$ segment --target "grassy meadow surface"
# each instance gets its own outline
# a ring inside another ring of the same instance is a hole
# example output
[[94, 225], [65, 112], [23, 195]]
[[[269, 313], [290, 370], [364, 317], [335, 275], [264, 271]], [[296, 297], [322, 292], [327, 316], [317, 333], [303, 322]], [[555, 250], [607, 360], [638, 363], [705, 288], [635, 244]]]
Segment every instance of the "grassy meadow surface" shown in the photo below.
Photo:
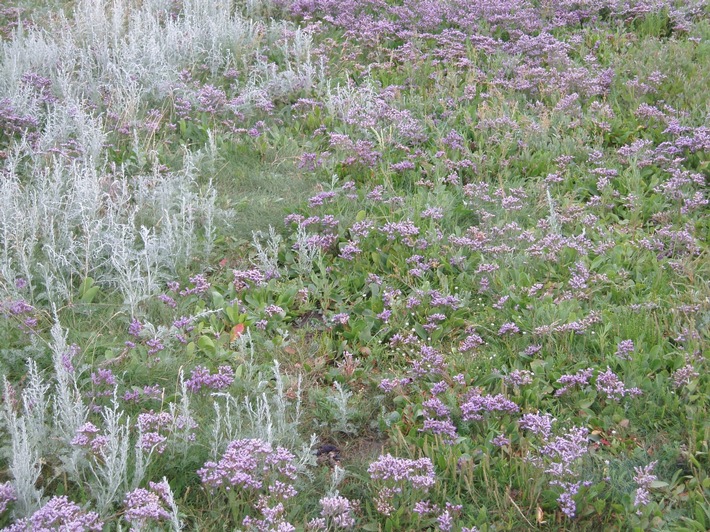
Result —
[[366, 531], [641, 530], [710, 530], [710, 382], [707, 357], [710, 334], [710, 208], [710, 5], [704, 0], [74, 0], [7, 0], [0, 9], [0, 530], [16, 530], [362, 530]]

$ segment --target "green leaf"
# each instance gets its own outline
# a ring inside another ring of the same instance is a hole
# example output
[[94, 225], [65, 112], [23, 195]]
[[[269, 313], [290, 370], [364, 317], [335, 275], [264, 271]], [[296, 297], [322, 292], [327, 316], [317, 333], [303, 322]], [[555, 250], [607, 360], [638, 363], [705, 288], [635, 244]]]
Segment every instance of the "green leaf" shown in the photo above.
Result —
[[214, 341], [208, 336], [204, 335], [198, 339], [197, 343], [198, 347], [207, 353], [212, 355], [216, 353], [216, 349]]
[[655, 480], [650, 483], [650, 487], [653, 488], [664, 488], [669, 486], [668, 482], [657, 480]]
[[86, 304], [92, 303], [96, 296], [100, 290], [100, 286], [93, 286], [87, 289], [81, 296], [81, 302]]

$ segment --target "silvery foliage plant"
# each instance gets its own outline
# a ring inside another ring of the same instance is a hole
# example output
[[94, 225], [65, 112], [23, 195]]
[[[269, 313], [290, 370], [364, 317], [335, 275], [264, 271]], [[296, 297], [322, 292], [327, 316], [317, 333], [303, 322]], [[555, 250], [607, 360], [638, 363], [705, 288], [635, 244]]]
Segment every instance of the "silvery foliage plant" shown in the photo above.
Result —
[[[165, 0], [103, 2], [98, 0], [79, 0], [71, 16], [52, 21], [46, 30], [21, 28], [10, 40], [0, 43], [0, 92], [5, 106], [18, 116], [18, 129], [9, 140], [0, 174], [0, 276], [9, 286], [18, 276], [28, 281], [34, 299], [61, 303], [70, 299], [76, 279], [89, 279], [120, 292], [131, 312], [158, 288], [160, 282], [191, 258], [211, 252], [219, 221], [229, 218], [216, 207], [216, 192], [211, 183], [197, 183], [201, 168], [208, 167], [215, 150], [185, 150], [181, 170], [167, 170], [159, 165], [157, 147], [134, 133], [127, 147], [146, 170], [138, 171], [110, 162], [107, 150], [109, 117], [119, 117], [122, 123], [139, 123], [154, 100], [169, 101], [176, 97], [190, 97], [179, 72], [196, 64], [206, 65], [213, 76], [235, 67], [246, 73], [236, 97], [227, 104], [239, 112], [268, 99], [321, 84], [323, 69], [311, 60], [311, 35], [286, 23], [251, 19], [255, 4], [243, 12], [230, 1], [184, 1], [180, 16], [169, 16], [170, 3]], [[284, 60], [280, 65], [265, 62], [262, 48], [278, 41]]]

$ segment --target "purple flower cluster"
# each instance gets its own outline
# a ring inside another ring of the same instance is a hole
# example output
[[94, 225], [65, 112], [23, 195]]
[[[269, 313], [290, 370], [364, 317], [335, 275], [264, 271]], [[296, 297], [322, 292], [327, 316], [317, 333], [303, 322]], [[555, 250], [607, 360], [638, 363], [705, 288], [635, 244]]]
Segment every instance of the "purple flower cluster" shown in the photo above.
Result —
[[428, 375], [442, 374], [446, 368], [446, 363], [442, 353], [428, 345], [422, 345], [420, 348], [419, 357], [413, 360], [411, 366], [411, 370], [414, 375], [419, 378]]
[[10, 503], [17, 500], [16, 493], [12, 484], [10, 481], [0, 484], [0, 514], [4, 513]]
[[136, 389], [124, 392], [122, 399], [127, 402], [135, 402], [146, 401], [152, 399], [160, 399], [164, 390], [158, 385], [147, 385], [140, 389]]
[[606, 398], [617, 402], [627, 395], [632, 397], [642, 395], [643, 392], [637, 388], [626, 388], [624, 384], [615, 373], [614, 374], [608, 366], [606, 371], [597, 375], [596, 384], [596, 388], [600, 393], [604, 394]]
[[[367, 468], [371, 478], [380, 487], [375, 504], [379, 513], [388, 516], [395, 510], [395, 497], [404, 494], [407, 488], [423, 491], [425, 494], [436, 482], [433, 464], [429, 458], [422, 458], [415, 460], [394, 457], [390, 454], [381, 456]], [[399, 502], [405, 503], [405, 499]]]
[[356, 523], [355, 514], [355, 510], [353, 502], [346, 498], [339, 495], [335, 495], [321, 498], [319, 502], [321, 506], [320, 517], [312, 520], [308, 523], [308, 529], [313, 530], [346, 530], [353, 529]]
[[586, 428], [578, 427], [574, 427], [565, 433], [552, 439], [545, 445], [539, 449], [539, 454], [546, 459], [545, 472], [556, 477], [562, 477], [566, 475], [574, 476], [575, 473], [572, 468], [575, 462], [583, 456], [588, 453], [588, 446], [587, 437], [589, 432]]
[[412, 382], [412, 378], [396, 378], [395, 379], [383, 378], [380, 382], [378, 387], [382, 390], [386, 392], [390, 392], [399, 386], [403, 386], [408, 384]]
[[564, 385], [554, 393], [557, 398], [558, 397], [568, 392], [572, 387], [578, 386], [581, 388], [589, 385], [589, 382], [594, 373], [594, 368], [588, 368], [586, 369], [577, 371], [575, 374], [566, 374], [561, 376], [556, 382]]
[[615, 354], [617, 357], [623, 360], [631, 360], [631, 355], [635, 349], [634, 342], [631, 340], [624, 340], [619, 342], [617, 346], [617, 350]]
[[635, 496], [634, 503], [634, 507], [645, 506], [650, 502], [650, 495], [649, 490], [653, 482], [657, 480], [657, 475], [651, 474], [657, 463], [657, 461], [653, 461], [644, 467], [635, 467], [634, 470], [636, 474], [633, 479], [638, 486]]
[[484, 344], [484, 342], [480, 335], [473, 332], [471, 332], [464, 340], [460, 342], [458, 348], [460, 352], [465, 352], [470, 351]]
[[436, 435], [443, 435], [445, 443], [453, 444], [458, 437], [457, 429], [452, 421], [449, 407], [445, 405], [440, 398], [435, 396], [425, 400], [422, 404], [425, 410], [425, 418], [420, 432], [430, 432]]
[[138, 444], [144, 451], [149, 452], [155, 449], [160, 455], [164, 452], [167, 446], [167, 436], [163, 433], [169, 431], [173, 423], [173, 419], [170, 413], [166, 412], [155, 413], [152, 409], [148, 412], [144, 412], [138, 415], [137, 423], [136, 425], [139, 429], [141, 435]]
[[45, 505], [28, 518], [21, 519], [3, 530], [7, 532], [34, 532], [56, 530], [78, 532], [101, 531], [104, 524], [96, 512], [87, 512], [75, 503], [71, 501], [65, 496], [52, 497]]
[[331, 203], [335, 198], [337, 194], [335, 191], [325, 191], [319, 193], [315, 196], [309, 198], [308, 203], [311, 208], [324, 205], [326, 203]]
[[[296, 468], [294, 464], [295, 456], [283, 447], [273, 448], [271, 444], [258, 439], [239, 439], [229, 443], [222, 457], [218, 462], [208, 461], [197, 473], [203, 484], [211, 488], [239, 489], [249, 492], [257, 492], [263, 489], [272, 476], [285, 478], [292, 481], [296, 479]], [[296, 494], [292, 487], [281, 491], [281, 498], [286, 499]], [[279, 485], [285, 488], [282, 482], [278, 485], [275, 483], [267, 488], [271, 491]]]
[[[99, 368], [96, 372], [91, 372], [91, 381], [94, 388], [86, 393], [86, 397], [91, 398], [95, 400], [102, 397], [109, 397], [112, 395], [117, 384], [116, 377], [110, 369]], [[101, 407], [93, 403], [92, 408], [96, 411], [100, 411]]]
[[142, 529], [150, 524], [171, 519], [171, 514], [168, 509], [174, 503], [172, 493], [169, 485], [166, 479], [159, 483], [149, 482], [149, 489], [138, 488], [126, 494], [124, 501], [126, 509], [124, 517], [135, 529]]
[[551, 425], [554, 420], [548, 413], [543, 416], [536, 414], [529, 414], [520, 419], [521, 427], [529, 430], [533, 433], [542, 437], [543, 444], [536, 452], [530, 451], [526, 459], [552, 477], [548, 485], [560, 487], [562, 491], [557, 500], [563, 513], [572, 519], [576, 513], [576, 504], [573, 498], [578, 492], [581, 485], [590, 485], [588, 481], [581, 482], [572, 480], [578, 476], [574, 466], [588, 453], [587, 435], [589, 431], [582, 427], [573, 427], [562, 435], [551, 437]]
[[255, 286], [264, 286], [266, 282], [264, 274], [258, 270], [254, 269], [249, 270], [233, 270], [233, 282], [236, 290], [240, 291], [249, 287], [249, 283]]
[[140, 432], [140, 437], [137, 445], [147, 452], [154, 450], [160, 454], [164, 452], [167, 446], [168, 436], [176, 430], [183, 431], [189, 433], [188, 438], [192, 439], [196, 438], [194, 432], [189, 432], [197, 428], [197, 424], [192, 418], [182, 415], [174, 416], [168, 412], [155, 412], [151, 409], [150, 411], [139, 414], [136, 425]]
[[500, 328], [498, 332], [498, 336], [510, 335], [515, 334], [520, 332], [519, 326], [512, 322], [504, 323]]
[[525, 370], [516, 370], [511, 371], [508, 375], [504, 376], [503, 380], [507, 384], [513, 386], [518, 387], [530, 384], [533, 382], [534, 375], [531, 371]]
[[99, 455], [108, 442], [108, 438], [105, 436], [100, 434], [100, 430], [91, 422], [88, 422], [78, 428], [74, 438], [70, 443], [75, 446], [82, 447], [89, 450], [93, 453]]
[[699, 372], [695, 370], [692, 364], [687, 364], [680, 368], [673, 373], [672, 377], [673, 383], [675, 388], [680, 388], [685, 385], [686, 385], [693, 379], [699, 377]]
[[271, 507], [269, 497], [261, 496], [254, 507], [263, 515], [261, 519], [247, 515], [243, 520], [242, 525], [248, 530], [252, 530], [258, 532], [270, 532], [274, 531], [281, 532], [295, 532], [296, 528], [292, 524], [285, 520], [285, 507], [283, 502], [278, 502]]
[[552, 424], [557, 420], [548, 413], [541, 415], [539, 413], [535, 414], [529, 413], [524, 415], [519, 419], [519, 424], [521, 428], [541, 437], [546, 441], [550, 438], [552, 431]]
[[3, 303], [1, 308], [4, 314], [8, 314], [11, 316], [20, 316], [34, 312], [35, 312], [35, 308], [24, 300], [20, 299]]
[[379, 230], [387, 236], [388, 240], [395, 240], [397, 237], [410, 238], [419, 234], [419, 228], [410, 220], [406, 220], [399, 222], [390, 222], [379, 228]]
[[373, 480], [389, 481], [400, 482], [404, 481], [410, 483], [414, 488], [427, 490], [435, 484], [435, 477], [433, 465], [429, 458], [423, 458], [415, 460], [394, 457], [390, 454], [386, 455], [382, 455], [368, 467], [368, 472]]
[[506, 398], [502, 394], [494, 395], [482, 395], [480, 389], [473, 389], [467, 396], [465, 402], [460, 405], [463, 421], [482, 421], [484, 418], [484, 414], [492, 412], [514, 413], [519, 411], [519, 406]]
[[218, 368], [217, 373], [210, 373], [209, 369], [203, 366], [198, 366], [192, 370], [190, 378], [185, 381], [186, 386], [189, 391], [196, 393], [204, 388], [208, 388], [212, 390], [223, 390], [231, 386], [234, 381], [234, 370], [231, 366], [223, 365]]
[[182, 290], [179, 292], [181, 296], [185, 296], [205, 293], [209, 289], [211, 285], [206, 279], [204, 275], [195, 275], [197, 276], [190, 277], [189, 281], [193, 286]]

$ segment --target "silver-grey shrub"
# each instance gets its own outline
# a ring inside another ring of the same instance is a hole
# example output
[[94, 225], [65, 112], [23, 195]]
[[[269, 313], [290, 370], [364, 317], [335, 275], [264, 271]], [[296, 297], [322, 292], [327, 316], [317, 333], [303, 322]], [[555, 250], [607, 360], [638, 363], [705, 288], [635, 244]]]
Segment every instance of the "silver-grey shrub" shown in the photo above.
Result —
[[[311, 62], [311, 35], [287, 23], [249, 18], [235, 2], [186, 0], [178, 17], [166, 16], [171, 4], [165, 0], [133, 1], [78, 0], [71, 15], [58, 17], [44, 29], [21, 29], [8, 41], [0, 43], [0, 93], [18, 114], [35, 118], [38, 129], [11, 141], [0, 174], [0, 274], [10, 285], [15, 277], [27, 278], [35, 298], [62, 303], [72, 298], [72, 287], [77, 279], [89, 277], [101, 285], [118, 289], [133, 313], [140, 302], [154, 292], [160, 281], [198, 254], [210, 253], [219, 221], [227, 219], [216, 206], [216, 193], [212, 184], [198, 185], [199, 168], [215, 156], [214, 150], [196, 153], [186, 150], [181, 171], [158, 172], [156, 147], [135, 134], [128, 147], [145, 166], [156, 170], [142, 174], [109, 164], [106, 148], [106, 116], [119, 116], [123, 124], [139, 121], [156, 100], [168, 102], [176, 96], [195, 98], [179, 77], [180, 70], [206, 64], [213, 76], [234, 67], [244, 74], [232, 106], [242, 110], [267, 99], [322, 85], [323, 68]], [[51, 83], [51, 98], [22, 81], [27, 73], [47, 78]], [[263, 48], [279, 43], [284, 59], [279, 64], [264, 62]]]

